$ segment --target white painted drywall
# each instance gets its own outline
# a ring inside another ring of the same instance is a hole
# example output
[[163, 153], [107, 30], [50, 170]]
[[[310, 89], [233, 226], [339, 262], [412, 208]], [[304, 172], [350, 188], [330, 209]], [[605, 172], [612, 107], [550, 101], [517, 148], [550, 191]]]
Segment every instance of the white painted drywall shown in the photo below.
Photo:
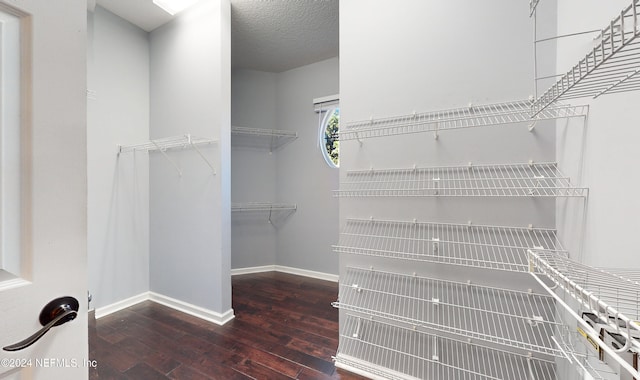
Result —
[[225, 313], [231, 310], [230, 260], [230, 35], [230, 6], [228, 0], [205, 0], [184, 12], [176, 19], [150, 33], [150, 68], [151, 97], [150, 104], [150, 138], [160, 138], [190, 133], [196, 136], [215, 139], [219, 143], [200, 149], [216, 169], [216, 175], [195, 151], [188, 149], [167, 152], [183, 171], [182, 178], [169, 162], [159, 153], [150, 153], [150, 291], [219, 313]]
[[96, 7], [95, 13], [89, 13], [87, 154], [88, 168], [88, 250], [89, 288], [93, 295], [92, 307], [98, 308], [149, 291], [149, 194], [148, 159], [146, 153], [128, 153], [117, 156], [117, 144], [135, 144], [147, 141], [149, 137], [149, 46], [147, 33], [100, 7]]
[[337, 57], [280, 73], [277, 79], [277, 123], [280, 129], [297, 131], [298, 139], [279, 152], [277, 158], [277, 192], [278, 200], [283, 203], [297, 203], [298, 209], [278, 230], [277, 251], [277, 265], [297, 268], [332, 274], [338, 274], [338, 256], [331, 251], [331, 245], [336, 244], [338, 235], [338, 202], [331, 192], [338, 188], [339, 170], [327, 166], [318, 146], [318, 114], [314, 112], [313, 99], [339, 93], [339, 61]]
[[[276, 202], [276, 161], [280, 151], [270, 153], [265, 144], [256, 143], [250, 144], [237, 144], [232, 141], [231, 166], [232, 202]], [[232, 111], [231, 115], [232, 125], [242, 127], [269, 129], [280, 129], [277, 124], [276, 89], [277, 74], [273, 73], [248, 70], [233, 70], [232, 75]], [[234, 213], [232, 217], [231, 240], [232, 248], [231, 261], [233, 269], [272, 265], [276, 263], [276, 249], [277, 227], [268, 223], [268, 215], [264, 213], [252, 213]], [[283, 148], [288, 149], [290, 145]]]

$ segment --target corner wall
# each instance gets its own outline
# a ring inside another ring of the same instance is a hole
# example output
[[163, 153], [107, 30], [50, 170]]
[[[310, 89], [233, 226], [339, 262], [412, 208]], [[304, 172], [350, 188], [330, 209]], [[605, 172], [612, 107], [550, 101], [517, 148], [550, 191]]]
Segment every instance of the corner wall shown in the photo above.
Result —
[[150, 288], [152, 292], [204, 309], [208, 313], [228, 316], [231, 311], [230, 255], [230, 5], [228, 0], [205, 0], [180, 14], [178, 18], [152, 32], [150, 37], [151, 115], [151, 139], [189, 134], [219, 141], [215, 144], [199, 148], [215, 168], [215, 175], [198, 153], [191, 149], [174, 150], [166, 152], [183, 171], [182, 177], [161, 153], [150, 153]]
[[[276, 81], [278, 74], [249, 70], [232, 70], [232, 111], [231, 118], [233, 126], [253, 128], [280, 129], [277, 124]], [[276, 163], [281, 151], [271, 153], [262, 147], [246, 146], [235, 144], [232, 148], [231, 158], [232, 202], [276, 202]], [[231, 232], [232, 248], [231, 261], [233, 269], [274, 265], [277, 260], [277, 237], [276, 226], [269, 224], [263, 212], [246, 214], [233, 214]], [[287, 145], [283, 150], [289, 149], [291, 145]]]
[[91, 308], [99, 308], [148, 291], [149, 283], [149, 190], [148, 161], [146, 153], [117, 155], [117, 144], [135, 144], [149, 140], [149, 45], [147, 33], [98, 6], [93, 13], [88, 13], [88, 101], [87, 140], [88, 182], [88, 272], [89, 290], [93, 296]]
[[277, 154], [277, 187], [278, 201], [285, 203], [297, 203], [298, 209], [278, 230], [277, 265], [331, 274], [338, 274], [338, 257], [330, 247], [338, 242], [338, 199], [333, 197], [332, 190], [338, 190], [339, 170], [328, 166], [325, 161], [318, 145], [318, 114], [314, 112], [313, 99], [339, 93], [339, 58], [334, 58], [287, 71], [279, 74], [277, 82], [277, 123], [280, 129], [297, 131], [299, 138]]
[[318, 114], [314, 112], [313, 99], [329, 95], [338, 94], [339, 80], [338, 76], [339, 64], [338, 57], [279, 73], [271, 73], [248, 70], [235, 70], [233, 76], [233, 90], [232, 119], [235, 126], [293, 131], [297, 132], [298, 138], [271, 154], [263, 149], [235, 147], [232, 154], [232, 182], [234, 202], [262, 201], [297, 205], [297, 210], [286, 219], [271, 226], [263, 216], [234, 216], [232, 227], [232, 267], [236, 269], [278, 265], [285, 267], [334, 275], [338, 274], [338, 256], [332, 252], [331, 247], [338, 239], [338, 202], [331, 192], [338, 188], [339, 171], [326, 165], [318, 144]]

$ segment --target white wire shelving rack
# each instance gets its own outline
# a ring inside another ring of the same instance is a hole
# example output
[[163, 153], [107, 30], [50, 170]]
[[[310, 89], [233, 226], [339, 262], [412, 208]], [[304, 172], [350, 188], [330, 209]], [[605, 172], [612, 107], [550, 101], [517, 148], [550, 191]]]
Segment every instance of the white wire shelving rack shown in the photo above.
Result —
[[335, 358], [336, 366], [342, 368], [360, 373], [372, 378], [395, 379], [482, 380], [514, 379], [531, 380], [556, 380], [557, 376], [554, 363], [509, 352], [489, 348], [478, 345], [452, 340], [418, 330], [390, 324], [377, 320], [361, 318], [355, 315], [347, 314], [341, 329], [339, 350]]
[[462, 338], [495, 343], [523, 353], [537, 353], [545, 355], [563, 356], [552, 337], [566, 327], [556, 319], [554, 299], [549, 296], [428, 278], [353, 267], [347, 267], [346, 277], [340, 284], [339, 301], [332, 304], [336, 307], [352, 312], [357, 312], [391, 321], [405, 323], [455, 335]]
[[640, 34], [640, 27], [638, 11], [640, 10], [640, 0], [632, 0], [630, 5], [626, 8], [601, 31], [599, 43], [581, 60], [542, 95], [536, 99], [532, 107], [532, 115], [538, 115], [558, 101], [584, 97], [591, 97], [596, 98], [605, 94], [633, 91], [640, 89], [640, 42], [637, 38]]
[[150, 152], [156, 151], [161, 153], [174, 167], [180, 176], [182, 176], [182, 171], [177, 163], [166, 153], [168, 150], [189, 148], [194, 150], [212, 170], [213, 174], [217, 174], [215, 168], [199, 148], [199, 146], [213, 144], [217, 142], [216, 140], [205, 138], [192, 136], [191, 134], [184, 134], [186, 135], [175, 136], [158, 139], [154, 139], [144, 143], [127, 145], [118, 145], [118, 155], [123, 153], [143, 151]]
[[235, 202], [231, 204], [231, 209], [232, 213], [236, 214], [259, 215], [266, 215], [269, 223], [273, 224], [278, 221], [284, 219], [297, 210], [297, 205], [295, 204], [272, 203], [268, 202]]
[[573, 187], [569, 178], [562, 174], [555, 163], [530, 163], [519, 164], [469, 165], [463, 166], [417, 167], [402, 169], [374, 169], [355, 171], [347, 171], [345, 180], [341, 182], [341, 189], [333, 191], [335, 196], [342, 197], [587, 197], [588, 188]]
[[243, 146], [260, 149], [266, 149], [272, 152], [279, 150], [284, 146], [298, 138], [297, 132], [282, 130], [270, 129], [250, 128], [246, 127], [232, 126], [231, 129], [231, 141], [233, 146]]
[[[617, 274], [585, 265], [563, 257], [549, 255], [544, 252], [529, 250], [530, 272], [535, 279], [553, 296], [560, 305], [576, 319], [581, 327], [593, 341], [597, 342], [601, 350], [605, 352], [634, 378], [640, 378], [640, 373], [617, 354], [630, 348], [640, 351], [640, 283]], [[608, 325], [611, 330], [623, 336], [626, 342], [624, 347], [619, 350], [615, 350], [603, 342], [596, 331], [579, 316], [574, 309], [556, 294], [556, 287], [560, 289], [577, 303], [582, 311], [587, 311], [596, 315], [602, 324]], [[546, 284], [545, 279], [553, 283], [552, 287]]]
[[414, 114], [346, 123], [339, 132], [340, 141], [351, 140], [360, 140], [369, 138], [427, 132], [433, 132], [436, 138], [439, 131], [478, 127], [522, 123], [528, 123], [532, 129], [537, 121], [579, 117], [586, 117], [588, 113], [588, 106], [574, 106], [563, 104], [555, 104], [533, 116], [531, 112], [534, 101], [523, 100], [518, 101], [480, 105], [471, 105], [467, 107]]
[[554, 229], [527, 227], [512, 227], [465, 224], [437, 223], [410, 221], [398, 221], [352, 218], [347, 220], [341, 231], [338, 244], [333, 246], [334, 252], [438, 263], [500, 270], [522, 272], [529, 272], [528, 249], [544, 250], [567, 257], [567, 253], [558, 240]]

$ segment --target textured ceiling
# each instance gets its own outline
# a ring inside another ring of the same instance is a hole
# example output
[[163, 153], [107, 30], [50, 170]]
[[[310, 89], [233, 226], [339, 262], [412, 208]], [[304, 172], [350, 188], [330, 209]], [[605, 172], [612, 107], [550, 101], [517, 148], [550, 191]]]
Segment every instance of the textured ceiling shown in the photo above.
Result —
[[232, 67], [274, 72], [280, 72], [333, 57], [338, 56], [338, 0], [231, 0], [232, 8]]
[[[231, 0], [232, 10], [232, 67], [274, 72], [280, 72], [333, 57], [338, 56], [338, 0]], [[152, 0], [97, 0], [97, 4], [132, 23], [149, 32], [174, 18], [154, 5]]]

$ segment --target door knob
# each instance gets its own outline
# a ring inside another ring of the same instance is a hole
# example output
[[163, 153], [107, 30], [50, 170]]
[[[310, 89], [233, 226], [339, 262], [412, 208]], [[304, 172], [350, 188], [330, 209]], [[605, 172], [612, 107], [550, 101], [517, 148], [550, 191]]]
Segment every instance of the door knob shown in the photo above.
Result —
[[46, 305], [42, 310], [39, 317], [39, 321], [43, 327], [35, 333], [27, 338], [17, 343], [4, 347], [3, 350], [8, 351], [17, 351], [29, 347], [37, 341], [49, 331], [52, 327], [61, 325], [76, 318], [79, 308], [79, 304], [78, 300], [72, 297], [61, 297], [53, 300]]

